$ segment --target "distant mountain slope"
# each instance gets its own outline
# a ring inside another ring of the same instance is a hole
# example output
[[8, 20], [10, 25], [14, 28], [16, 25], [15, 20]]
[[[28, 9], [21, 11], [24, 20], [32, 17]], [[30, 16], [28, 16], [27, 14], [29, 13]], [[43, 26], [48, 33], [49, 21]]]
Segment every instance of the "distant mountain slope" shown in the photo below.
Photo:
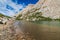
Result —
[[[16, 17], [18, 18], [16, 19], [28, 20], [32, 20], [30, 21], [37, 20], [42, 20], [40, 19], [45, 20], [46, 20], [47, 17], [48, 20], [55, 19], [60, 19], [60, 0], [39, 0], [34, 6], [30, 7], [31, 5], [30, 6], [28, 5], [29, 6], [25, 8], [27, 9], [22, 10]], [[29, 8], [28, 9], [28, 7], [29, 7]], [[26, 10], [27, 10], [27, 11], [26, 12]]]
[[0, 12], [0, 17], [4, 17], [11, 18], [11, 17], [4, 15], [1, 13]]

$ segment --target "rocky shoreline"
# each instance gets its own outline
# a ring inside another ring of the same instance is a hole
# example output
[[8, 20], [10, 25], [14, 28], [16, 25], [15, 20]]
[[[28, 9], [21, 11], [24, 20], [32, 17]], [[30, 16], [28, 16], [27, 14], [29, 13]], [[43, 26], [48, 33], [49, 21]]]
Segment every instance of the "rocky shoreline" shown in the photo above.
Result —
[[[29, 36], [29, 33], [25, 33], [21, 31], [20, 30], [18, 26], [18, 24], [16, 28], [13, 24], [15, 22], [11, 21], [10, 22], [10, 23], [6, 25], [2, 26], [0, 24], [0, 27], [3, 27], [1, 28], [0, 29], [0, 40], [37, 40], [32, 37], [34, 36]], [[18, 30], [19, 30], [19, 31], [18, 32]]]

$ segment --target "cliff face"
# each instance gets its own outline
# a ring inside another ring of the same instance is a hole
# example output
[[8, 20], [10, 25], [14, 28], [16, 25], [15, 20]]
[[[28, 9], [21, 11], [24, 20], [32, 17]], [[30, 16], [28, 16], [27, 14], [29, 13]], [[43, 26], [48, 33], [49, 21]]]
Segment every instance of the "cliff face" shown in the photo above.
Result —
[[32, 6], [33, 5], [28, 6], [19, 13], [18, 15], [22, 15], [22, 18], [26, 16], [27, 14], [27, 18], [30, 13], [32, 16], [32, 12], [34, 15], [37, 11], [38, 12], [43, 14], [40, 16], [47, 17], [54, 19], [59, 19], [60, 17], [60, 0], [39, 0], [36, 4]]
[[45, 0], [44, 4], [42, 5], [40, 10], [38, 10], [43, 12], [43, 16], [53, 18], [53, 19], [60, 18], [60, 0]]

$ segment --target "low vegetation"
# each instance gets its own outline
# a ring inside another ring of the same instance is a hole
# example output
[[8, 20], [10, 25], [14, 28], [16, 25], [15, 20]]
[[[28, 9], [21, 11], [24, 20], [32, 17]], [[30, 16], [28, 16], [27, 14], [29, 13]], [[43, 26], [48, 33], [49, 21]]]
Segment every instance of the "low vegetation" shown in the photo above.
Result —
[[29, 13], [28, 15], [28, 13], [24, 15], [22, 14], [17, 17], [16, 16], [16, 20], [20, 20], [31, 21], [60, 21], [60, 19], [52, 19], [48, 17], [44, 17], [42, 16], [42, 12], [37, 12], [33, 13]]
[[47, 19], [47, 17], [43, 17], [42, 14], [42, 12], [34, 12], [36, 13], [32, 13], [23, 15], [22, 14], [17, 17], [16, 16], [16, 20], [21, 20], [32, 21], [51, 21], [52, 19], [48, 17]]
[[6, 16], [0, 13], [0, 17], [5, 17], [10, 18], [12, 17]]

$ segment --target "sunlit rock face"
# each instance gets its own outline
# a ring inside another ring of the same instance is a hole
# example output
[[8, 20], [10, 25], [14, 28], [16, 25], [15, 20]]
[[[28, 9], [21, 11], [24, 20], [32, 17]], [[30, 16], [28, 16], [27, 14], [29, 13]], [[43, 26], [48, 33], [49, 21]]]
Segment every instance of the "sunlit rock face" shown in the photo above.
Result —
[[43, 16], [53, 18], [53, 19], [60, 18], [60, 0], [45, 0], [43, 5], [41, 7], [40, 11], [44, 12], [43, 13]]
[[[60, 0], [40, 0], [32, 7], [28, 8], [29, 6], [24, 10], [21, 11], [24, 11], [29, 9], [29, 15], [31, 13], [38, 12], [42, 12], [42, 16], [47, 17], [54, 19], [59, 19], [60, 17]], [[24, 13], [28, 13], [28, 11], [24, 12]], [[23, 14], [23, 12], [21, 13]], [[21, 14], [20, 12], [19, 14]]]
[[29, 11], [31, 10], [34, 5], [35, 4], [30, 4], [19, 13], [25, 14]]

